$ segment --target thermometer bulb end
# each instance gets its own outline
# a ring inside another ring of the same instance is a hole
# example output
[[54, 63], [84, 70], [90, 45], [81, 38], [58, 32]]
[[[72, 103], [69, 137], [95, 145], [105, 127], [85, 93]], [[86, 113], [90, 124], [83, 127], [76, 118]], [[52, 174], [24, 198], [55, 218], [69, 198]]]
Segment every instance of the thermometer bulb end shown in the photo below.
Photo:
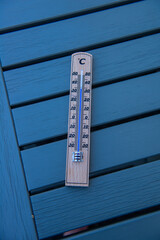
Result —
[[74, 151], [76, 152], [73, 152], [72, 158], [73, 162], [82, 162], [83, 160], [83, 152], [78, 151]]

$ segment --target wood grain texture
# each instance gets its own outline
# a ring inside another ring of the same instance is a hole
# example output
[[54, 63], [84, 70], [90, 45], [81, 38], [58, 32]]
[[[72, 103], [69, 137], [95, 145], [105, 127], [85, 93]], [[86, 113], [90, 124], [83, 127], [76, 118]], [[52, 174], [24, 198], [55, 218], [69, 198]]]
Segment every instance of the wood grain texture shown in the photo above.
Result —
[[49, 55], [53, 55], [62, 54], [62, 52], [75, 51], [83, 51], [85, 47], [106, 42], [112, 42], [116, 39], [123, 38], [132, 35], [138, 34], [147, 31], [151, 31], [160, 27], [160, 20], [159, 16], [160, 2], [156, 0], [148, 0], [139, 2], [115, 8], [90, 14], [49, 24], [20, 31], [5, 34], [0, 37], [1, 50], [0, 51], [3, 66], [6, 66], [34, 59], [45, 57]]
[[5, 240], [16, 239], [37, 239], [33, 221], [29, 198], [27, 190], [21, 162], [18, 147], [11, 114], [6, 91], [2, 74], [2, 70], [0, 73], [0, 157], [0, 164], [1, 168], [0, 181], [0, 197], [1, 195], [0, 206], [1, 221], [0, 226], [0, 238]]
[[[65, 186], [74, 186], [89, 187], [89, 174], [90, 152], [90, 139], [91, 117], [91, 102], [92, 80], [92, 68], [93, 56], [85, 52], [79, 52], [72, 55], [70, 85], [70, 98], [69, 103], [68, 126], [67, 149], [66, 165], [66, 169]], [[74, 133], [75, 137], [71, 139], [69, 135]], [[68, 146], [74, 141], [75, 146], [73, 147]], [[86, 125], [87, 123], [88, 129], [84, 129], [84, 125]], [[71, 108], [76, 106], [76, 110], [71, 110]], [[73, 96], [77, 101], [72, 101]], [[75, 125], [74, 129], [71, 128], [71, 125]], [[87, 138], [83, 138], [83, 135], [87, 135]], [[90, 110], [84, 110], [84, 108], [88, 108]], [[74, 115], [75, 119], [71, 119]], [[83, 146], [83, 145], [87, 145], [87, 148]], [[73, 75], [74, 72], [78, 75]], [[87, 85], [86, 82], [91, 82]], [[85, 102], [86, 99], [90, 101]], [[76, 81], [78, 83], [72, 83]], [[88, 92], [85, 92], [85, 88]], [[73, 92], [74, 89], [77, 92]], [[85, 75], [88, 73], [90, 75]], [[87, 116], [87, 120], [85, 119]], [[77, 154], [78, 158], [76, 156]]]
[[104, 239], [117, 240], [115, 239], [122, 240], [129, 240], [127, 239], [134, 240], [150, 240], [154, 239], [155, 240], [159, 240], [160, 238], [159, 224], [160, 220], [160, 211], [159, 211], [152, 213], [132, 219], [108, 226], [104, 227], [84, 233], [80, 234], [76, 236], [66, 238], [66, 240], [91, 240]]
[[[0, 6], [1, 10], [0, 19], [0, 28], [3, 29], [16, 26], [19, 25], [26, 25], [35, 22], [44, 20], [49, 18], [56, 19], [56, 18], [65, 16], [76, 12], [80, 12], [89, 9], [99, 7], [106, 6], [116, 2], [127, 2], [127, 0], [123, 1], [107, 0], [89, 0], [87, 1], [83, 0], [79, 1], [69, 0], [65, 1], [65, 0], [58, 1], [49, 0], [45, 0], [45, 2], [42, 0], [36, 0], [32, 1], [30, 0], [26, 1], [16, 0], [11, 0], [6, 3], [7, 2], [1, 2]], [[37, 9], [38, 6], [38, 11]]]
[[[159, 92], [160, 82], [160, 73], [156, 73], [148, 75], [126, 81], [113, 84], [94, 89], [93, 88], [92, 107], [92, 126], [107, 123], [138, 114], [159, 109], [160, 96]], [[68, 111], [68, 96], [62, 97], [46, 101], [18, 108], [12, 110], [15, 122], [17, 132], [18, 136], [19, 145], [23, 145], [37, 141], [67, 133]]]
[[[156, 34], [154, 35], [110, 46], [96, 49], [89, 52], [94, 55], [94, 67], [93, 84], [97, 84], [111, 81], [117, 78], [121, 78], [125, 76], [132, 75], [137, 73], [142, 72], [155, 68], [160, 67], [160, 40], [160, 34]], [[16, 69], [4, 72], [5, 79], [9, 95], [11, 105], [20, 103], [39, 99], [45, 97], [62, 93], [69, 90], [70, 66], [70, 56], [42, 63]]]
[[[146, 158], [153, 155], [160, 154], [160, 115], [146, 118], [127, 123], [93, 132], [91, 134], [91, 146], [90, 169], [90, 173], [107, 169], [115, 168], [119, 166], [124, 164], [128, 165], [132, 165], [132, 162], [141, 159]], [[47, 185], [54, 184], [61, 181], [64, 181], [65, 177], [65, 170], [66, 150], [67, 140], [63, 140], [26, 150], [21, 152], [27, 180], [29, 190], [32, 190], [36, 188], [44, 187]]]
[[59, 189], [49, 191], [41, 194], [35, 195], [31, 197], [32, 202], [39, 235], [42, 238], [63, 232], [90, 224], [109, 219], [159, 204], [160, 202], [160, 190], [159, 186], [160, 182], [160, 161], [150, 163], [118, 172], [91, 179], [89, 188], [75, 188], [75, 189], [68, 187], [63, 187]]

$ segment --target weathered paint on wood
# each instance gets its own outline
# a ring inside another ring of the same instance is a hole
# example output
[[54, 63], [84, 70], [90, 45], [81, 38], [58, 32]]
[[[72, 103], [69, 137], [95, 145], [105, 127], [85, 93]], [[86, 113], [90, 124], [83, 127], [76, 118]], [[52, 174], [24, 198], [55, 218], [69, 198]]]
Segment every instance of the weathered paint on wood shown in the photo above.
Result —
[[160, 161], [150, 163], [118, 172], [91, 179], [89, 188], [75, 188], [75, 189], [68, 187], [64, 187], [39, 194], [31, 197], [38, 230], [40, 238], [42, 238], [56, 234], [83, 226], [126, 214], [149, 207], [154, 206], [160, 203], [160, 190], [159, 186], [160, 182]]
[[42, 1], [44, 0], [33, 0], [35, 1], [30, 0], [26, 1], [16, 0], [11, 0], [13, 1], [8, 1], [7, 5], [6, 2], [1, 2], [0, 5], [1, 12], [0, 17], [0, 28], [2, 29], [9, 28], [22, 25], [33, 24], [36, 22], [46, 20], [49, 18], [55, 19], [60, 18], [67, 17], [65, 16], [71, 17], [70, 15], [74, 14], [78, 12], [82, 12], [85, 10], [91, 10], [92, 8], [112, 6], [113, 4], [129, 2], [131, 1], [125, 0], [118, 1], [112, 0], [83, 0], [79, 1], [69, 0], [65, 1], [65, 0], [58, 1], [48, 0]]
[[[106, 128], [92, 133], [91, 170], [92, 175], [96, 171], [116, 169], [118, 172], [109, 174], [92, 179], [90, 189], [74, 189], [74, 193], [70, 188], [64, 187], [32, 196], [33, 207], [36, 215], [36, 221], [40, 238], [56, 234], [89, 224], [119, 216], [160, 204], [160, 160], [122, 171], [118, 171], [119, 168], [141, 163], [140, 159], [147, 158], [153, 155], [160, 154], [159, 134], [160, 126], [160, 115], [153, 116], [112, 127]], [[7, 34], [1, 35], [1, 51], [3, 66], [22, 64], [27, 60], [29, 65], [35, 59], [47, 60], [54, 57], [67, 55], [80, 48], [95, 49], [90, 52], [96, 57], [95, 68], [95, 77], [94, 84], [113, 81], [142, 72], [151, 70], [159, 67], [159, 34], [154, 35], [98, 49], [100, 47], [132, 38], [136, 38], [138, 34], [144, 36], [146, 31], [151, 34], [157, 32], [160, 26], [159, 10], [160, 4], [159, 0], [147, 0], [136, 3], [53, 23]], [[3, 91], [0, 98], [4, 98], [0, 106], [2, 110], [0, 127], [2, 147], [6, 161], [2, 165], [3, 178], [2, 185], [6, 187], [2, 199], [4, 220], [0, 230], [5, 239], [36, 239], [35, 229], [31, 217], [31, 211], [18, 148], [15, 135], [17, 134], [21, 145], [45, 139], [66, 133], [67, 126], [68, 96], [58, 98], [13, 110], [16, 123], [17, 132], [15, 133], [6, 93]], [[160, 98], [158, 93], [160, 74], [158, 73], [94, 89], [93, 116], [93, 126], [118, 120], [151, 111], [159, 109]], [[68, 83], [70, 57], [63, 57], [51, 61], [5, 72], [10, 101], [12, 105], [23, 102], [42, 98], [51, 95], [62, 93], [69, 90], [69, 80]], [[59, 182], [64, 180], [66, 140], [56, 142], [26, 150], [21, 152], [28, 185], [30, 190]], [[7, 6], [11, 17], [4, 21], [2, 27], [11, 27], [20, 24], [31, 24], [49, 17], [54, 18], [74, 12], [104, 4], [103, 0], [83, 1], [75, 3], [70, 7], [67, 1], [67, 7], [61, 8], [61, 2], [56, 3], [57, 8], [52, 9], [49, 4], [55, 4], [49, 0], [45, 1], [46, 8], [42, 8], [43, 2], [39, 0], [39, 12], [33, 7], [28, 14], [22, 8], [30, 8], [30, 4], [36, 4], [37, 0], [32, 3], [28, 1], [22, 4], [18, 1], [13, 3], [14, 7], [18, 6], [23, 10], [17, 13]], [[125, 222], [129, 226], [126, 239], [138, 239], [134, 230], [137, 226], [144, 232], [137, 232], [138, 237], [142, 234], [143, 238], [150, 237], [156, 239], [157, 235], [148, 235], [158, 231], [158, 227], [154, 221], [144, 222], [144, 215], [139, 222], [135, 219]], [[106, 227], [103, 232], [96, 230], [90, 233], [92, 237], [102, 236], [107, 228], [107, 237], [115, 238], [115, 234], [122, 237], [121, 228], [125, 234], [124, 228], [120, 223], [109, 228], [115, 227], [114, 232]], [[149, 224], [147, 230], [152, 230], [147, 234], [142, 224]], [[55, 118], [55, 111], [60, 106], [59, 116]], [[0, 81], [0, 89], [4, 89], [3, 81]], [[106, 0], [105, 4], [110, 4], [113, 0]], [[85, 239], [87, 233], [78, 236]], [[105, 107], [99, 104], [103, 99]], [[4, 232], [6, 225], [10, 232]], [[71, 33], [75, 33], [75, 37], [71, 38]]]
[[40, 58], [52, 55], [62, 54], [62, 52], [75, 51], [83, 50], [87, 47], [95, 44], [99, 44], [105, 42], [112, 42], [115, 40], [128, 37], [128, 36], [138, 34], [144, 32], [153, 30], [160, 27], [159, 8], [159, 2], [155, 0], [147, 0], [123, 6], [78, 17], [45, 25], [1, 35], [0, 42], [1, 46], [3, 46], [0, 51], [3, 66], [6, 66], [32, 60], [36, 58]]
[[[137, 73], [160, 67], [160, 40], [160, 34], [157, 34], [141, 38], [118, 44], [89, 51], [94, 57], [94, 67], [93, 84], [96, 84], [113, 81], [114, 79], [118, 79], [126, 76], [130, 76]], [[69, 90], [70, 66], [70, 56], [41, 63], [4, 72], [5, 79], [9, 95], [10, 103], [12, 105], [28, 101], [36, 100], [44, 97], [58, 94]]]
[[18, 147], [13, 123], [4, 82], [2, 72], [0, 69], [0, 133], [0, 166], [1, 170], [0, 179], [0, 211], [1, 215], [0, 226], [0, 239], [8, 240], [13, 239], [36, 239], [36, 233], [32, 217], [32, 213], [28, 194], [26, 186], [25, 179], [22, 166]]
[[[125, 164], [132, 165], [132, 162], [155, 155], [160, 154], [160, 115], [157, 115], [123, 124], [93, 132], [92, 131], [91, 138], [91, 148], [90, 171], [91, 173], [105, 169], [117, 168], [121, 165]], [[66, 140], [63, 140], [56, 142], [37, 147], [31, 149], [25, 150], [21, 152], [27, 180], [29, 190], [32, 190], [36, 188], [44, 187], [47, 185], [54, 184], [61, 181], [64, 181], [65, 177], [66, 142]]]
[[66, 240], [90, 240], [105, 239], [116, 240], [114, 239], [123, 240], [129, 240], [127, 239], [134, 240], [150, 240], [154, 239], [155, 240], [159, 240], [160, 238], [159, 221], [160, 223], [160, 211], [159, 211], [152, 213], [125, 221], [108, 226], [96, 229], [96, 230], [89, 231], [85, 233], [79, 234], [75, 236], [66, 238]]
[[[160, 96], [159, 92], [160, 84], [160, 73], [156, 73], [148, 75], [126, 81], [113, 84], [94, 89], [93, 90], [92, 115], [92, 126], [107, 123], [135, 115], [154, 110], [159, 109]], [[13, 114], [17, 131], [19, 144], [22, 145], [27, 144], [32, 142], [67, 133], [68, 111], [68, 96], [58, 98], [54, 99], [19, 108], [13, 109]]]

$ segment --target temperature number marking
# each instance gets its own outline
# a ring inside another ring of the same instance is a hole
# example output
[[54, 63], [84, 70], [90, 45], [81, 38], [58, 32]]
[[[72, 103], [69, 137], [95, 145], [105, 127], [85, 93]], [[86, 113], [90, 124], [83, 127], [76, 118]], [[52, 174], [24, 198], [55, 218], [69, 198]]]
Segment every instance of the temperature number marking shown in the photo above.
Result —
[[73, 106], [69, 109], [72, 110], [76, 110], [76, 106]]
[[72, 75], [78, 75], [78, 72], [72, 72]]

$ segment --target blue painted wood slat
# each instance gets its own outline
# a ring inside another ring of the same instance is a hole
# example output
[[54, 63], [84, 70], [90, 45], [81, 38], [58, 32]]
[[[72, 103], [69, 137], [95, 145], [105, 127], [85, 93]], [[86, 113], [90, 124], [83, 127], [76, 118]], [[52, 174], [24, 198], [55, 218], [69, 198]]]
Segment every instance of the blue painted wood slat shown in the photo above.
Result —
[[34, 224], [32, 217], [32, 213], [28, 194], [26, 186], [25, 179], [22, 166], [18, 147], [13, 123], [11, 114], [4, 82], [2, 72], [1, 70], [0, 75], [0, 166], [1, 170], [0, 179], [0, 212], [1, 216], [0, 225], [0, 239], [4, 240], [19, 239], [37, 239]]
[[84, 49], [89, 46], [106, 42], [110, 43], [118, 39], [125, 38], [131, 35], [136, 35], [143, 32], [155, 30], [160, 27], [160, 20], [159, 16], [160, 2], [156, 0], [147, 0], [145, 1], [139, 2], [119, 7], [86, 15], [49, 24], [24, 30], [1, 35], [0, 40], [0, 44], [1, 48], [0, 51], [3, 66], [6, 66], [45, 57], [49, 55], [53, 55], [62, 54], [62, 52], [74, 51], [78, 48]]
[[[148, 111], [153, 111], [159, 109], [160, 97], [159, 91], [160, 83], [160, 72], [152, 74], [129, 80], [94, 89], [93, 90], [92, 113], [92, 126], [94, 126], [122, 119], [123, 118], [130, 117], [135, 115], [144, 113]], [[12, 110], [15, 122], [18, 138], [19, 144], [22, 145], [30, 143], [48, 138], [53, 137], [67, 133], [68, 111], [68, 96], [62, 97], [46, 101], [18, 108]]]
[[149, 207], [157, 205], [160, 203], [160, 190], [159, 186], [160, 182], [160, 161], [150, 163], [114, 173], [91, 179], [89, 188], [76, 188], [64, 187], [32, 196], [31, 198], [40, 239], [49, 236], [94, 223], [123, 215]]
[[[93, 75], [93, 84], [105, 83], [128, 76], [142, 72], [154, 69], [160, 67], [160, 40], [160, 34], [157, 34], [141, 38], [118, 44], [90, 51], [94, 58], [93, 67], [94, 70]], [[11, 105], [17, 104], [29, 101], [36, 100], [49, 96], [53, 96], [67, 91], [69, 90], [70, 70], [70, 63], [71, 61], [70, 56], [57, 59], [37, 64], [8, 71], [4, 72], [5, 79], [9, 95]]]
[[[120, 166], [124, 164], [129, 166], [134, 164], [132, 162], [136, 161], [140, 159], [147, 158], [151, 156], [160, 154], [160, 115], [157, 115], [123, 124], [93, 132], [91, 134], [91, 146], [90, 169], [90, 173], [92, 173], [103, 170], [103, 169], [120, 168]], [[37, 147], [31, 149], [25, 150], [21, 152], [27, 180], [29, 190], [34, 190], [35, 188], [39, 188], [59, 182], [64, 181], [65, 177], [66, 148], [66, 140], [59, 141]]]
[[117, 240], [115, 239], [122, 240], [129, 240], [127, 239], [134, 240], [150, 240], [154, 239], [155, 240], [159, 240], [160, 238], [159, 224], [160, 220], [160, 211], [159, 211], [152, 213], [125, 221], [108, 226], [104, 227], [91, 231], [85, 233], [79, 234], [75, 236], [66, 238], [66, 240], [93, 240], [102, 239]]
[[54, 19], [62, 17], [62, 18], [67, 16], [66, 15], [70, 16], [72, 14], [78, 12], [82, 12], [89, 9], [103, 7], [111, 6], [116, 3], [122, 2], [123, 3], [128, 2], [128, 0], [117, 1], [113, 0], [83, 0], [79, 1], [69, 0], [65, 1], [65, 0], [58, 1], [52, 0], [33, 0], [35, 1], [30, 0], [26, 1], [16, 0], [11, 0], [6, 3], [7, 2], [1, 2], [0, 5], [1, 14], [0, 15], [0, 29], [4, 29], [12, 27], [21, 26], [33, 23], [40, 21], [46, 20], [50, 18]]

